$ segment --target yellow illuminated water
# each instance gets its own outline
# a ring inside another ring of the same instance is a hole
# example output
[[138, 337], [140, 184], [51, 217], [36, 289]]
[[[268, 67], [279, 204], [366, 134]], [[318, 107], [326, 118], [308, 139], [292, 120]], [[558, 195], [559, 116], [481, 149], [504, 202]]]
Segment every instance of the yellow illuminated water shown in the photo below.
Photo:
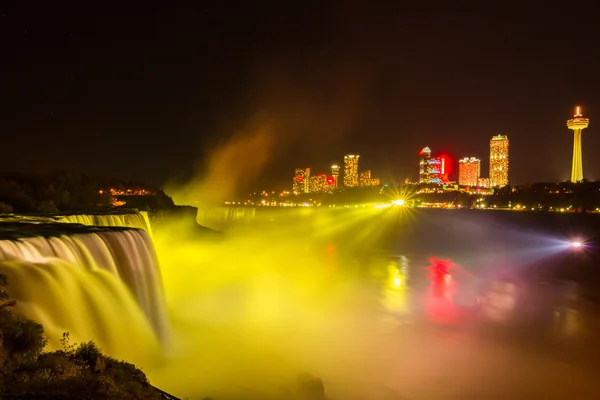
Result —
[[[429, 260], [422, 265], [409, 265], [407, 258], [381, 259], [368, 274], [377, 282], [373, 287], [364, 275], [365, 256], [377, 250], [392, 227], [404, 227], [403, 220], [414, 217], [409, 208], [393, 207], [369, 207], [338, 210], [300, 209], [260, 214], [229, 214], [223, 241], [199, 241], [190, 235], [162, 233], [154, 238], [163, 272], [164, 282], [173, 325], [174, 343], [172, 358], [163, 368], [146, 370], [155, 384], [180, 395], [213, 396], [217, 398], [274, 398], [278, 388], [303, 371], [322, 378], [331, 398], [358, 399], [399, 399], [491, 398], [493, 393], [503, 393], [515, 399], [519, 393], [546, 398], [550, 395], [587, 395], [594, 384], [593, 374], [577, 368], [578, 384], [565, 379], [571, 367], [477, 339], [462, 331], [417, 331], [410, 328], [411, 313], [418, 301], [410, 287], [411, 268], [427, 269]], [[437, 324], [447, 324], [457, 317], [452, 295], [440, 298], [428, 294], [436, 288], [426, 289], [420, 307], [431, 307], [423, 313]], [[515, 362], [525, 367], [515, 370]], [[408, 326], [400, 332], [398, 326]]]
[[158, 384], [177, 393], [212, 393], [239, 389], [238, 385], [269, 392], [299, 373], [323, 374], [327, 365], [352, 365], [354, 357], [364, 350], [364, 330], [376, 332], [378, 328], [368, 313], [373, 305], [366, 300], [372, 295], [356, 281], [354, 272], [360, 263], [348, 255], [360, 247], [367, 250], [386, 229], [386, 217], [374, 224], [367, 218], [386, 215], [390, 210], [375, 210], [371, 207], [336, 212], [297, 208], [286, 214], [270, 212], [263, 217], [252, 215], [253, 221], [230, 225], [223, 241], [201, 241], [163, 231], [155, 236], [155, 244], [163, 272], [164, 283], [173, 323], [175, 354], [172, 364], [160, 371], [148, 371]]
[[[299, 209], [272, 212], [230, 211], [220, 217], [217, 211], [202, 213], [198, 217], [218, 222], [225, 231], [219, 238], [197, 236], [188, 223], [174, 221], [154, 233], [152, 243], [144, 231], [110, 232], [52, 238], [34, 238], [0, 244], [0, 272], [9, 274], [9, 294], [19, 302], [20, 310], [42, 323], [54, 343], [65, 330], [77, 341], [95, 339], [108, 354], [132, 361], [142, 368], [155, 386], [181, 397], [227, 399], [276, 399], [282, 385], [290, 384], [300, 372], [323, 378], [329, 397], [343, 399], [394, 399], [485, 398], [489, 391], [518, 387], [518, 382], [526, 381], [533, 387], [553, 386], [551, 392], [577, 394], [587, 376], [578, 370], [578, 382], [560, 378], [569, 369], [562, 365], [544, 364], [486, 342], [476, 344], [468, 334], [448, 332], [436, 333], [396, 329], [408, 321], [417, 301], [411, 286], [413, 270], [427, 265], [412, 265], [405, 256], [384, 257], [371, 264], [365, 262], [395, 226], [403, 229], [403, 220], [415, 217], [406, 207], [368, 207], [335, 210]], [[446, 317], [453, 304], [441, 304], [438, 298], [435, 311]], [[545, 373], [559, 378], [548, 383], [540, 377]], [[529, 387], [531, 398], [547, 398]], [[528, 367], [517, 374], [515, 362]], [[476, 397], [465, 397], [466, 393], [477, 392]]]
[[[63, 332], [68, 332], [75, 342], [94, 340], [111, 355], [148, 364], [158, 360], [168, 348], [170, 341], [170, 326], [159, 267], [153, 245], [148, 233], [143, 230], [125, 230], [45, 237], [26, 237], [16, 240], [0, 240], [0, 272], [7, 275], [9, 283], [7, 291], [11, 299], [17, 300], [17, 310], [44, 325], [51, 348], [56, 348]], [[115, 219], [111, 216], [102, 224], [107, 226]], [[136, 338], [131, 344], [126, 338]]]

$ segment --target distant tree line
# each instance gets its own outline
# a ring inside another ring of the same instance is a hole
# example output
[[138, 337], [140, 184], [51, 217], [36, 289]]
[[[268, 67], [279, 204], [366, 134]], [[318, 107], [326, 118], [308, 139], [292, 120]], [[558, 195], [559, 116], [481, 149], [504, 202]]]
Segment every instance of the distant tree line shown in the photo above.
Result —
[[60, 171], [46, 174], [26, 174], [10, 173], [0, 174], [0, 213], [48, 213], [71, 212], [83, 212], [97, 209], [114, 207], [114, 200], [110, 193], [110, 187], [123, 191], [131, 188], [144, 189], [154, 193], [150, 196], [127, 196], [124, 206], [143, 210], [166, 209], [174, 206], [173, 200], [161, 190], [138, 182], [102, 179], [72, 171]]
[[552, 183], [546, 183], [542, 182], [513, 187], [507, 186], [496, 190], [495, 193], [486, 200], [489, 205], [500, 207], [510, 207], [521, 206], [530, 209], [540, 210], [561, 209], [582, 212], [592, 211], [600, 207], [600, 181], [585, 181], [577, 183], [570, 182]]

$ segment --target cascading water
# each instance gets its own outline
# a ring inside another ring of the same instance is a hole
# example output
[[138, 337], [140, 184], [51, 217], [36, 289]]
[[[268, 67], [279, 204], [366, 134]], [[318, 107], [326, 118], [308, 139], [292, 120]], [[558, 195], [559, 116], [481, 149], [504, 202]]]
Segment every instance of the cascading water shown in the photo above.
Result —
[[147, 212], [141, 211], [142, 212], [117, 214], [83, 214], [67, 215], [59, 217], [59, 221], [64, 222], [81, 224], [89, 226], [107, 226], [126, 227], [144, 229], [152, 238], [152, 231], [149, 217]]
[[198, 208], [197, 221], [200, 225], [220, 228], [229, 223], [247, 222], [256, 217], [256, 208], [252, 207], [219, 207], [212, 209], [205, 209], [201, 207]]
[[11, 298], [17, 301], [17, 309], [44, 326], [52, 342], [68, 331], [76, 341], [94, 340], [111, 355], [128, 358], [134, 360], [140, 354], [151, 354], [153, 348], [158, 349], [169, 342], [169, 324], [161, 278], [155, 251], [149, 234], [142, 229], [86, 227], [70, 224], [47, 224], [13, 223], [4, 225], [4, 233], [30, 231], [41, 236], [23, 237], [9, 237], [5, 240], [0, 240], [0, 272], [8, 275], [9, 283], [7, 290]]

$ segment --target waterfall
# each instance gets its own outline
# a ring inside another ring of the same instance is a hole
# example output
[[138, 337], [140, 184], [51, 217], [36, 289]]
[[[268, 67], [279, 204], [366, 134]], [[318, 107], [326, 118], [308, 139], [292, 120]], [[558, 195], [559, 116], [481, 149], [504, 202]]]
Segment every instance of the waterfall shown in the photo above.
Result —
[[256, 208], [252, 207], [219, 207], [211, 209], [198, 208], [197, 221], [200, 225], [209, 227], [211, 228], [220, 229], [229, 224], [232, 223], [248, 222], [256, 217]]
[[[20, 223], [24, 231], [33, 226], [46, 236], [49, 228], [55, 227], [58, 235], [48, 237], [36, 236], [0, 240], [0, 273], [7, 274], [9, 281], [7, 291], [12, 299], [17, 301], [17, 308], [26, 315], [42, 324], [51, 338], [66, 332], [79, 341], [94, 340], [111, 355], [124, 356], [142, 349], [149, 350], [155, 344], [167, 345], [169, 338], [169, 324], [161, 276], [154, 248], [149, 233], [141, 229], [115, 228], [85, 228], [80, 225], [62, 224], [42, 224]], [[120, 216], [93, 216], [95, 221], [108, 222], [123, 221]], [[91, 216], [71, 216], [70, 218], [92, 223]]]
[[143, 229], [152, 237], [152, 231], [149, 217], [147, 211], [143, 211], [135, 213], [109, 214], [84, 214], [68, 215], [59, 217], [59, 222], [76, 223], [91, 226], [108, 226], [127, 227]]

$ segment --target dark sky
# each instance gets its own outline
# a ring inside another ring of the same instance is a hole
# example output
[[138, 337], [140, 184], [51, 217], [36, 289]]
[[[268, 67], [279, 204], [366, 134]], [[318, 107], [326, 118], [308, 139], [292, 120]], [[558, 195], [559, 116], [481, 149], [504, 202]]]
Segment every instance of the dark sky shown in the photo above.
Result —
[[151, 2], [123, 2], [116, 9], [101, 1], [94, 8], [83, 2], [60, 6], [60, 2], [2, 2], [0, 17], [0, 93], [1, 170], [38, 171], [61, 167], [161, 184], [171, 179], [188, 177], [196, 166], [206, 162], [212, 150], [238, 130], [250, 130], [255, 119], [272, 121], [278, 139], [268, 164], [253, 186], [282, 188], [290, 184], [294, 168], [308, 166], [317, 171], [342, 160], [344, 152], [360, 152], [362, 167], [387, 180], [416, 179], [418, 150], [426, 145], [455, 159], [472, 155], [483, 159], [482, 173], [487, 176], [490, 136], [502, 132], [511, 139], [511, 183], [569, 179], [572, 138], [564, 123], [578, 103], [592, 122], [584, 134], [584, 177], [600, 180], [600, 138], [595, 126], [600, 126], [600, 40], [594, 2], [555, 8], [541, 2], [531, 7], [510, 7], [509, 2], [479, 2], [479, 7], [461, 7], [458, 1], [439, 8], [430, 2], [355, 1], [251, 2], [230, 1], [196, 2], [193, 8], [167, 6], [152, 9]]

